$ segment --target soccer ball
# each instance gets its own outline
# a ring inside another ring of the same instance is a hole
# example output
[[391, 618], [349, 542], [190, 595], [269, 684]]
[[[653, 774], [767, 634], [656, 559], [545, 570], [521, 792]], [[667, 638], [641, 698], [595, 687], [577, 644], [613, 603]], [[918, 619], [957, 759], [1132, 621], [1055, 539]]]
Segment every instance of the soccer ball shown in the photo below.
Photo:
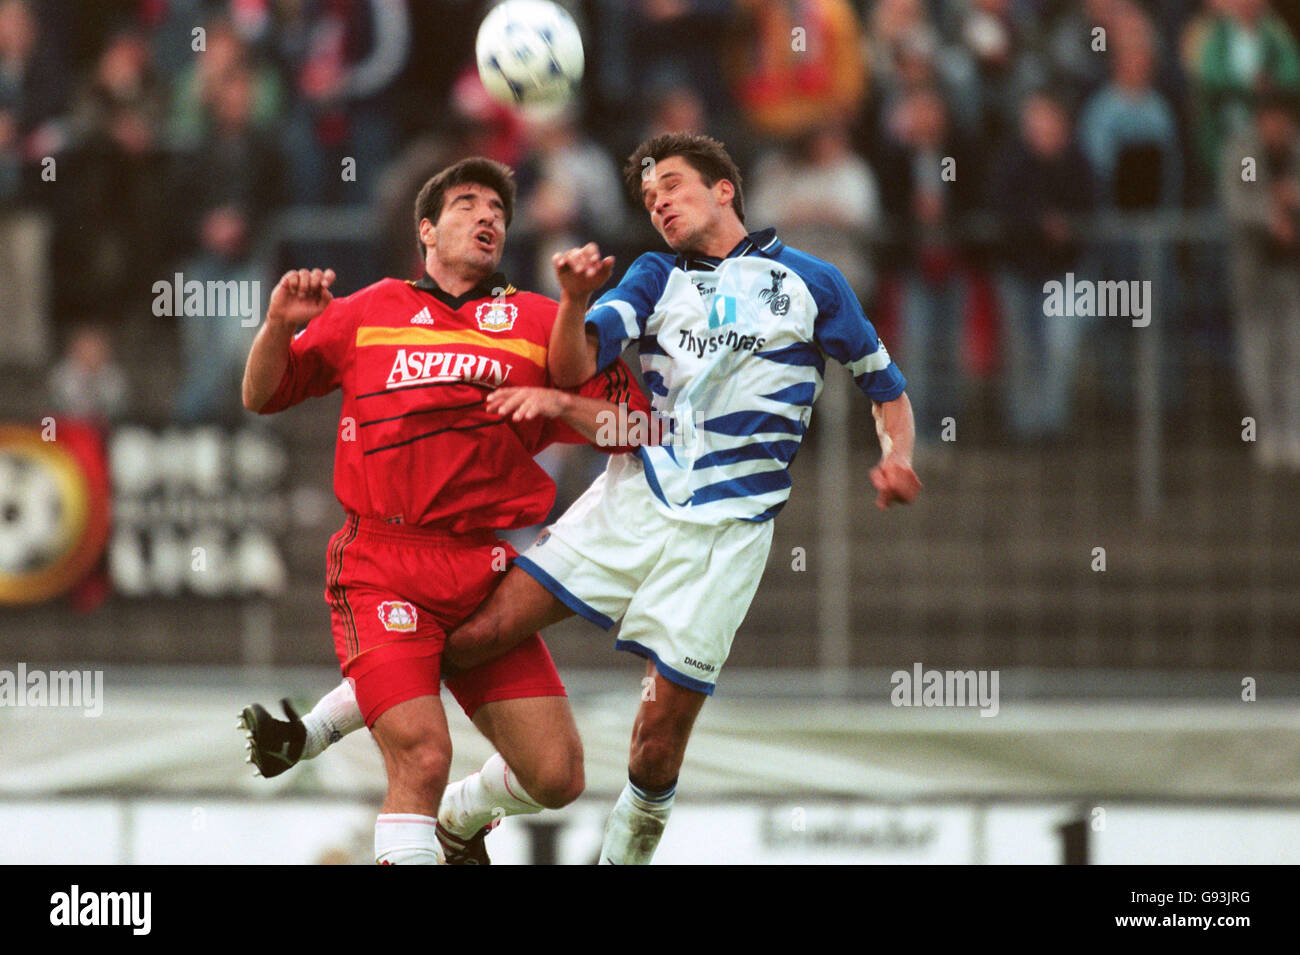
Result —
[[479, 75], [489, 94], [505, 105], [552, 108], [561, 106], [571, 98], [580, 83], [585, 63], [581, 37], [575, 22], [563, 8], [548, 0], [505, 0], [485, 17], [477, 33], [476, 56]]

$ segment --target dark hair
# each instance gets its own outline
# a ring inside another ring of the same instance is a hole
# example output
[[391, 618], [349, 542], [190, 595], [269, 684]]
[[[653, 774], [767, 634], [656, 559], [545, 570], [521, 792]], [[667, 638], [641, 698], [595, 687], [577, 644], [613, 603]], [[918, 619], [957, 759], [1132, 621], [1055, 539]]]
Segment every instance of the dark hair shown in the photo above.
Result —
[[669, 157], [678, 156], [699, 173], [706, 186], [711, 187], [720, 180], [728, 180], [734, 187], [732, 206], [739, 220], [744, 223], [742, 179], [738, 168], [721, 142], [705, 135], [683, 132], [660, 134], [642, 143], [628, 159], [624, 169], [625, 183], [634, 201], [640, 204], [643, 173], [648, 166], [647, 159], [657, 163]]
[[[506, 165], [484, 157], [469, 157], [453, 164], [428, 180], [421, 189], [416, 199], [414, 215], [418, 238], [420, 222], [427, 218], [435, 225], [443, 212], [447, 190], [470, 183], [481, 185], [496, 191], [503, 205], [505, 224], [508, 229], [512, 218], [516, 187], [512, 170]], [[421, 250], [425, 248], [421, 240]]]

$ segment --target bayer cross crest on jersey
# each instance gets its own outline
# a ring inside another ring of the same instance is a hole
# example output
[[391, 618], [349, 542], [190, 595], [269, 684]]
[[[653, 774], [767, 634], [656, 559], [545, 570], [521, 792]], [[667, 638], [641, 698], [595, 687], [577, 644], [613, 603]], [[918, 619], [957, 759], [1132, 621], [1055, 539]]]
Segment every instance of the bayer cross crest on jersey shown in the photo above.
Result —
[[476, 310], [476, 318], [480, 329], [484, 331], [500, 332], [512, 329], [517, 315], [517, 308], [514, 304], [495, 301], [479, 305]]
[[378, 611], [379, 617], [385, 629], [390, 631], [405, 632], [413, 632], [416, 628], [417, 613], [415, 607], [408, 602], [400, 601], [385, 601], [379, 604]]

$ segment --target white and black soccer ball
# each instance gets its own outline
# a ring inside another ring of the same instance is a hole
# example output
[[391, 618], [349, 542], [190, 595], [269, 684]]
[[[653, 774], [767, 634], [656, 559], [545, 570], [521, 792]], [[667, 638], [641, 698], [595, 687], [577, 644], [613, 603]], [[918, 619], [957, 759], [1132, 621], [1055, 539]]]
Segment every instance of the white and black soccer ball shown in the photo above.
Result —
[[579, 86], [584, 68], [584, 51], [578, 27], [565, 9], [549, 0], [507, 0], [490, 11], [480, 26], [476, 41], [477, 68], [484, 86], [491, 96], [507, 106], [559, 108], [572, 98]]

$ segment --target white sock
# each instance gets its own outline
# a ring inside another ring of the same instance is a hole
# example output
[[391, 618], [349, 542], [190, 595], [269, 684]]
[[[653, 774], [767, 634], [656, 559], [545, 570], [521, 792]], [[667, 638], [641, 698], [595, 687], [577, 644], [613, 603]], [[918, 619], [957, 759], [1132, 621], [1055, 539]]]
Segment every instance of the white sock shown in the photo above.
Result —
[[438, 861], [438, 846], [435, 829], [436, 819], [420, 814], [387, 813], [379, 815], [375, 827], [375, 858], [378, 865], [436, 865]]
[[539, 813], [544, 807], [525, 792], [514, 773], [497, 752], [486, 761], [482, 770], [448, 786], [442, 800], [439, 815], [443, 828], [453, 835], [463, 839], [471, 838], [481, 828], [506, 816]]
[[599, 862], [603, 865], [648, 865], [659, 843], [671, 810], [675, 793], [675, 785], [664, 792], [648, 793], [629, 781], [622, 792], [607, 822]]
[[362, 728], [364, 721], [356, 701], [354, 689], [349, 680], [345, 681], [321, 698], [302, 720], [307, 732], [302, 758], [309, 759], [318, 755], [330, 745], [349, 733]]

